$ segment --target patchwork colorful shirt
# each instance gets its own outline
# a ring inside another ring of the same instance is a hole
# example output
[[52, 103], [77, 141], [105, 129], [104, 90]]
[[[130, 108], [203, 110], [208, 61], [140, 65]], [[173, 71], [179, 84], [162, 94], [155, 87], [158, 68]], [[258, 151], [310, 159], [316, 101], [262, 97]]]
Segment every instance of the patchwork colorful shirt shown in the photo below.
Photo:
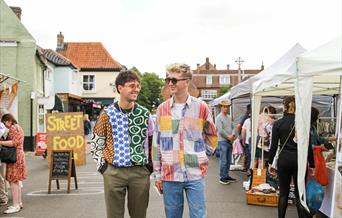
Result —
[[156, 178], [165, 181], [175, 181], [180, 182], [196, 180], [203, 178], [206, 174], [208, 167], [208, 159], [207, 154], [211, 155], [214, 151], [217, 145], [217, 135], [215, 126], [209, 109], [206, 103], [189, 95], [182, 111], [182, 116], [178, 119], [174, 117], [172, 110], [174, 106], [174, 100], [171, 98], [160, 105], [157, 110], [156, 123], [155, 129], [153, 137], [152, 156], [154, 171]]
[[135, 104], [134, 108], [130, 111], [123, 111], [116, 102], [106, 108], [101, 113], [94, 127], [92, 140], [91, 143], [91, 152], [94, 159], [96, 161], [98, 170], [103, 173], [108, 163], [118, 167], [128, 167], [138, 165], [143, 166], [150, 162], [151, 160], [150, 154], [154, 124], [149, 111], [145, 108], [138, 104]]

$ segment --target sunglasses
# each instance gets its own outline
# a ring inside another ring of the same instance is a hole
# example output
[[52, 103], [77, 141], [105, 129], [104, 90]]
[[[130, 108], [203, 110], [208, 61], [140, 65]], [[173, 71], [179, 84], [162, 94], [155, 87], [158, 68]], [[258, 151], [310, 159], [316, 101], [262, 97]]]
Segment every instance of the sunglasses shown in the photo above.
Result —
[[178, 81], [189, 80], [186, 78], [180, 79], [167, 77], [166, 79], [165, 77], [165, 83], [168, 84], [169, 84], [170, 80], [172, 84], [175, 85], [176, 85]]

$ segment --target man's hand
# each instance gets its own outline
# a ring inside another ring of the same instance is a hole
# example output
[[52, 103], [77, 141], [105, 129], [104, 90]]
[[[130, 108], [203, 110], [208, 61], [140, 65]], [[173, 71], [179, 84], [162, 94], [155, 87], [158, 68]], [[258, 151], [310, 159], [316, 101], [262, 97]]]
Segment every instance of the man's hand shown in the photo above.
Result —
[[163, 189], [162, 180], [158, 180], [156, 181], [155, 182], [155, 186], [158, 190], [161, 195], [163, 193]]
[[228, 135], [228, 137], [227, 137], [230, 142], [232, 143], [234, 140], [234, 135]]

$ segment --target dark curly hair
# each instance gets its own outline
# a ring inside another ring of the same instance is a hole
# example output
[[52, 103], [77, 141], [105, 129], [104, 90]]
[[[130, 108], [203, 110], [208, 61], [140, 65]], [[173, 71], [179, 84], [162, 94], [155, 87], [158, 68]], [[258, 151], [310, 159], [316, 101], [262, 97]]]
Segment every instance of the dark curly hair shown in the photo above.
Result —
[[124, 86], [127, 82], [138, 81], [140, 84], [140, 79], [138, 75], [138, 74], [133, 71], [129, 70], [122, 70], [118, 75], [115, 81], [115, 85], [118, 93], [120, 93], [118, 87], [119, 85]]

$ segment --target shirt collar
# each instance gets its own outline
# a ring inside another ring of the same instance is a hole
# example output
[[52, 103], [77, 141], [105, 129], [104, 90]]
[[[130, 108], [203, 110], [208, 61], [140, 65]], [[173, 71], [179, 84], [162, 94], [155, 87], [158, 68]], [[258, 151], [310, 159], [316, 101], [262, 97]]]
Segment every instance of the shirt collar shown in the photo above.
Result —
[[[185, 106], [191, 107], [190, 106], [192, 101], [192, 97], [188, 94], [187, 101], [186, 99]], [[175, 103], [173, 95], [170, 100], [170, 104], [171, 108], [173, 107]]]

